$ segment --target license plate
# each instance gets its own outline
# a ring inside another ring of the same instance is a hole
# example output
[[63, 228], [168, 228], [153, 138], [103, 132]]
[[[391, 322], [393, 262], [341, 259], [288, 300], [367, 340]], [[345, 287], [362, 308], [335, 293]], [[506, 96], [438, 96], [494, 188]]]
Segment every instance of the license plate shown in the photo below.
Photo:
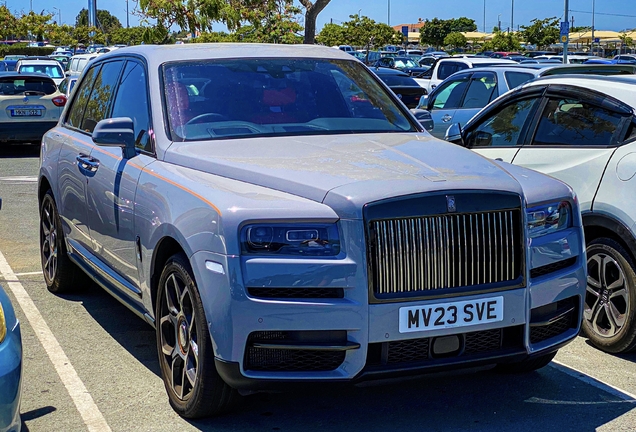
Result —
[[404, 333], [437, 329], [473, 326], [479, 324], [503, 321], [504, 317], [503, 306], [504, 301], [503, 296], [483, 299], [432, 304], [433, 305], [403, 307], [399, 309], [399, 332]]
[[11, 116], [15, 117], [28, 116], [41, 116], [42, 114], [42, 110], [40, 109], [12, 109], [11, 112]]

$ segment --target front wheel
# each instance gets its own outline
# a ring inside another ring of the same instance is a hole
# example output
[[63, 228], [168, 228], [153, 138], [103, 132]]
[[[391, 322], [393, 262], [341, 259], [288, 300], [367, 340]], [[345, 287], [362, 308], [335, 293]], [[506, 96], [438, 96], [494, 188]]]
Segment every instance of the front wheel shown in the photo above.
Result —
[[238, 398], [238, 392], [227, 385], [216, 371], [211, 341], [202, 302], [187, 258], [180, 253], [171, 257], [167, 262], [160, 277], [156, 307], [156, 331], [159, 360], [162, 376], [171, 405], [176, 412], [183, 417], [192, 419], [220, 414], [229, 410]]
[[611, 353], [622, 353], [632, 351], [636, 346], [636, 276], [632, 259], [623, 247], [617, 242], [608, 238], [599, 238], [591, 241], [587, 248], [587, 264], [588, 274], [584, 308], [584, 318], [581, 329], [593, 345], [602, 350]]

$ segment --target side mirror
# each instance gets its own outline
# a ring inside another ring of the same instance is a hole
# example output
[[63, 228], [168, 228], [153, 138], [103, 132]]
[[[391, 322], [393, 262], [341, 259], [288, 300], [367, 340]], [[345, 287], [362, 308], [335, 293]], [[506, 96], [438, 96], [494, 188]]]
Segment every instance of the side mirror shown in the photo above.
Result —
[[426, 110], [420, 109], [411, 109], [411, 111], [414, 115], [420, 124], [429, 132], [433, 130], [434, 126], [434, 122], [430, 112]]
[[115, 118], [105, 119], [98, 122], [93, 131], [92, 138], [94, 142], [101, 146], [110, 147], [121, 147], [124, 158], [132, 158], [136, 155], [135, 145], [134, 124], [132, 119], [128, 117]]
[[463, 140], [461, 124], [457, 123], [453, 123], [447, 130], [445, 136], [445, 140], [459, 145], [466, 146]]

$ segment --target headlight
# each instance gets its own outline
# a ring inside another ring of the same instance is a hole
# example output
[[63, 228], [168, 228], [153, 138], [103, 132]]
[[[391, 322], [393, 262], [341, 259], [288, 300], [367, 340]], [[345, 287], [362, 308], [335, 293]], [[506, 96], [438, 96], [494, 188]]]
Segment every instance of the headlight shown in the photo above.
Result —
[[336, 224], [316, 224], [298, 225], [276, 224], [253, 224], [243, 228], [241, 235], [242, 250], [247, 253], [257, 253], [287, 255], [326, 256], [336, 256], [340, 251], [340, 244], [338, 230]]
[[527, 221], [529, 237], [534, 238], [549, 234], [561, 230], [566, 229], [572, 226], [572, 210], [570, 204], [563, 200], [562, 202], [539, 206], [527, 209]]
[[4, 311], [1, 304], [0, 305], [0, 342], [1, 344], [4, 340], [6, 336], [7, 331], [6, 322], [5, 318]]

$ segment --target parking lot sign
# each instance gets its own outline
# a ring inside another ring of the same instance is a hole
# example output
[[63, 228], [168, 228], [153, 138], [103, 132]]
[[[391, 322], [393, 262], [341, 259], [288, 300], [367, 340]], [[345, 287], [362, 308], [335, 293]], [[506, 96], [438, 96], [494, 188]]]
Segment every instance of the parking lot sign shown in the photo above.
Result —
[[408, 30], [409, 30], [408, 26], [402, 26], [401, 29], [402, 33], [405, 38], [408, 38]]
[[570, 25], [569, 21], [562, 21], [560, 24], [560, 38], [562, 43], [566, 43], [568, 41], [569, 35], [569, 29]]

